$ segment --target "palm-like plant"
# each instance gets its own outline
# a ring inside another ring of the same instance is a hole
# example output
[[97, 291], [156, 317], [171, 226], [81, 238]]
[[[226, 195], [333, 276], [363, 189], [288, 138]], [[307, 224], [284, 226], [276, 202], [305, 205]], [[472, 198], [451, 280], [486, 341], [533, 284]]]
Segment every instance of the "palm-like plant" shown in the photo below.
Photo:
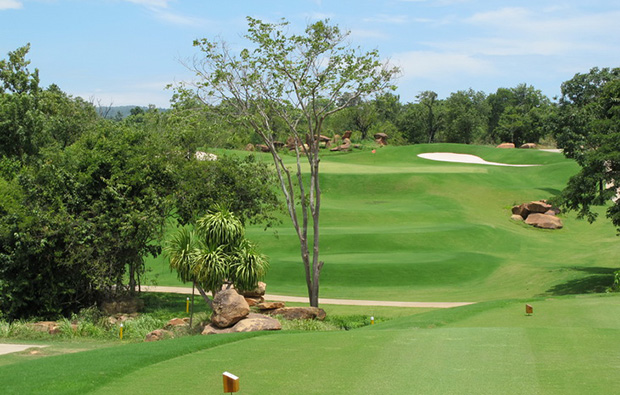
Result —
[[240, 290], [248, 290], [256, 287], [258, 282], [265, 276], [268, 266], [267, 258], [258, 252], [255, 246], [246, 239], [243, 224], [227, 208], [215, 207], [217, 208], [198, 220], [195, 232], [182, 227], [166, 244], [165, 253], [169, 260], [171, 269], [176, 270], [180, 280], [184, 282], [192, 282], [210, 306], [212, 302], [205, 291], [210, 291], [213, 296], [222, 289], [223, 285], [234, 286]]

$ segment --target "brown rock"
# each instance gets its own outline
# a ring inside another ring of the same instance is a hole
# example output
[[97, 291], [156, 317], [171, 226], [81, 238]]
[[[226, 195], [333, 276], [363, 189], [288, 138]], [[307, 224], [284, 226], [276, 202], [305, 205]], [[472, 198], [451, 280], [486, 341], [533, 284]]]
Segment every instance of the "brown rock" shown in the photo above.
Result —
[[210, 321], [219, 328], [225, 328], [230, 327], [249, 314], [250, 310], [248, 305], [243, 296], [239, 295], [235, 289], [226, 289], [217, 293], [213, 300], [213, 314]]
[[538, 228], [547, 229], [561, 229], [563, 226], [562, 222], [559, 218], [555, 216], [538, 213], [534, 213], [529, 215], [525, 222], [528, 224]]
[[277, 319], [260, 314], [250, 313], [246, 318], [240, 321], [232, 328], [233, 332], [251, 332], [255, 331], [276, 330], [281, 330], [281, 324]]
[[345, 132], [342, 137], [343, 141], [346, 139], [350, 139], [352, 134], [352, 131], [345, 131]]
[[178, 318], [174, 318], [170, 320], [167, 322], [166, 327], [170, 328], [174, 327], [187, 326], [189, 325], [189, 318], [182, 318], [184, 319]]
[[388, 135], [384, 133], [375, 133], [374, 136], [376, 143], [377, 143], [381, 146], [383, 146], [387, 145], [387, 143]]
[[515, 148], [515, 145], [512, 143], [501, 143], [495, 148]]
[[255, 149], [254, 145], [250, 143], [249, 143], [245, 146], [245, 150], [248, 151], [254, 151]]
[[265, 302], [257, 305], [258, 309], [263, 310], [271, 310], [275, 309], [284, 308], [286, 303], [282, 302]]
[[54, 328], [58, 329], [58, 323], [54, 321], [41, 321], [29, 325], [34, 330], [40, 332], [46, 332], [51, 333]]
[[233, 329], [232, 327], [228, 328], [219, 328], [212, 324], [207, 324], [201, 333], [203, 335], [221, 334], [228, 333], [232, 333]]
[[525, 204], [526, 209], [531, 213], [540, 213], [542, 214], [546, 212], [551, 209], [553, 209], [551, 205], [543, 201], [532, 201], [532, 202]]
[[523, 218], [527, 218], [527, 217], [530, 213], [525, 204], [520, 204], [522, 205], [514, 206], [513, 206], [512, 210], [512, 214], [521, 216]]
[[242, 296], [247, 297], [261, 297], [265, 295], [266, 289], [266, 283], [262, 282], [258, 282], [258, 284], [256, 288], [252, 290], [243, 291], [239, 292]]
[[534, 143], [525, 143], [520, 146], [521, 149], [534, 149], [538, 146]]
[[560, 209], [556, 207], [553, 207], [546, 212], [543, 214], [550, 215], [558, 215], [561, 211]]
[[174, 334], [170, 331], [162, 329], [157, 329], [147, 334], [145, 338], [145, 342], [149, 342], [158, 341], [166, 339], [173, 338]]
[[521, 215], [515, 214], [514, 213], [511, 217], [512, 220], [519, 221], [523, 221], [524, 219]]
[[266, 311], [266, 313], [273, 316], [280, 315], [284, 318], [288, 320], [301, 319], [309, 319], [324, 320], [326, 315], [325, 310], [315, 307], [286, 307], [282, 308], [271, 310]]
[[262, 144], [259, 144], [255, 145], [255, 147], [256, 149], [261, 151], [262, 152], [270, 152], [269, 147], [266, 145]]
[[218, 328], [212, 324], [206, 325], [202, 332], [202, 335], [206, 335], [228, 333], [247, 332], [271, 330], [281, 330], [281, 324], [277, 319], [260, 314], [251, 313], [246, 317], [238, 322], [233, 326], [229, 328]]
[[249, 297], [244, 297], [244, 298], [250, 307], [252, 307], [264, 302], [264, 298], [262, 297], [255, 297], [257, 298]]

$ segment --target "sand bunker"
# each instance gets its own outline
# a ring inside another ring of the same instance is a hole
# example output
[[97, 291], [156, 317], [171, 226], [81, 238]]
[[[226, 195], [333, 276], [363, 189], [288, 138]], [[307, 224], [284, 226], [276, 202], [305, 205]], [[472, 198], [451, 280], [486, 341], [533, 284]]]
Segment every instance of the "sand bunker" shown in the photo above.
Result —
[[443, 152], [439, 152], [435, 153], [428, 153], [418, 154], [417, 156], [421, 158], [426, 159], [437, 161], [448, 162], [461, 163], [478, 164], [499, 166], [520, 167], [524, 167], [541, 166], [536, 164], [509, 164], [493, 162], [488, 162], [477, 156], [466, 154], [462, 154]]

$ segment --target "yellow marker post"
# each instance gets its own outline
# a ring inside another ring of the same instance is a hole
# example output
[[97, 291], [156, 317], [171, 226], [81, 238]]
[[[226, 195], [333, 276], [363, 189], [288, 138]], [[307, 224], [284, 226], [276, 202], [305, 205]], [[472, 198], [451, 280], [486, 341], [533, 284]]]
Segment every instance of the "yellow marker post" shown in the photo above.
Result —
[[189, 313], [189, 303], [190, 299], [191, 298], [187, 297], [186, 302], [186, 313]]
[[120, 339], [122, 342], [123, 336], [123, 323], [121, 323], [120, 326]]
[[239, 390], [239, 378], [231, 373], [227, 372], [223, 372], [223, 387], [224, 393], [231, 393], [238, 392]]
[[371, 325], [374, 325], [374, 316], [371, 316]]

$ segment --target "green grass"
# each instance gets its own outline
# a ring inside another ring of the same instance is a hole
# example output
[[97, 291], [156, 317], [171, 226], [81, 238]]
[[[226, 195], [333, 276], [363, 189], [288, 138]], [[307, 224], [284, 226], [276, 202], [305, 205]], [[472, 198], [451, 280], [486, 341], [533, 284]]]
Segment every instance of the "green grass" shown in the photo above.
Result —
[[[323, 193], [321, 254], [326, 263], [321, 281], [321, 296], [334, 298], [425, 301], [475, 301], [480, 303], [459, 308], [430, 310], [341, 306], [323, 306], [332, 316], [356, 323], [372, 315], [386, 321], [350, 331], [272, 333], [267, 336], [252, 335], [181, 338], [157, 343], [132, 344], [4, 364], [0, 369], [3, 393], [169, 393], [221, 393], [221, 372], [229, 371], [240, 376], [243, 394], [340, 394], [344, 393], [449, 394], [613, 394], [620, 366], [620, 295], [592, 294], [611, 285], [620, 247], [614, 228], [603, 218], [591, 225], [570, 214], [561, 214], [565, 227], [557, 232], [540, 230], [509, 220], [512, 204], [556, 195], [579, 167], [559, 154], [528, 150], [502, 150], [486, 147], [454, 145], [419, 145], [346, 153], [327, 153], [322, 159], [322, 185]], [[267, 292], [277, 294], [306, 295], [295, 235], [286, 221], [275, 230], [249, 227], [248, 236], [259, 243], [271, 260]], [[433, 162], [417, 158], [417, 153], [438, 151], [475, 154], [489, 161], [517, 164], [542, 164], [538, 167], [515, 168]], [[178, 285], [175, 274], [169, 272], [164, 260], [150, 260], [149, 266], [160, 285]], [[162, 316], [182, 306], [184, 296], [166, 296], [150, 304]], [[535, 307], [533, 316], [525, 316], [525, 302]]]
[[[251, 335], [195, 337], [152, 343], [135, 344], [43, 359], [0, 367], [0, 378], [5, 393], [88, 392], [94, 393], [220, 393], [222, 372], [229, 371], [240, 377], [241, 391], [245, 394], [304, 394], [381, 393], [466, 394], [600, 394], [613, 392], [620, 369], [620, 356], [616, 351], [620, 345], [620, 295], [590, 295], [483, 303], [458, 308], [436, 310], [346, 332], [275, 333], [249, 339]], [[534, 306], [534, 314], [526, 317], [523, 305], [527, 302]]]
[[[444, 144], [398, 147], [384, 147], [373, 154], [366, 150], [349, 153], [326, 153], [322, 159], [321, 259], [325, 261], [321, 282], [321, 297], [387, 300], [423, 301], [478, 301], [595, 292], [609, 285], [620, 247], [613, 226], [604, 218], [592, 224], [576, 219], [573, 213], [561, 215], [566, 228], [556, 231], [539, 230], [510, 220], [510, 207], [514, 204], [555, 195], [564, 187], [569, 178], [579, 167], [559, 154], [532, 150], [503, 150], [487, 147]], [[268, 293], [306, 296], [304, 274], [300, 263], [298, 242], [288, 220], [284, 218], [283, 224], [275, 229], [265, 231], [259, 226], [249, 228], [247, 233], [270, 258], [271, 268], [267, 277]], [[518, 168], [435, 162], [419, 158], [416, 154], [436, 151], [474, 154], [490, 161], [518, 164], [542, 164], [538, 167]], [[179, 285], [176, 275], [170, 272], [164, 259], [150, 261], [149, 266], [161, 285]]]

